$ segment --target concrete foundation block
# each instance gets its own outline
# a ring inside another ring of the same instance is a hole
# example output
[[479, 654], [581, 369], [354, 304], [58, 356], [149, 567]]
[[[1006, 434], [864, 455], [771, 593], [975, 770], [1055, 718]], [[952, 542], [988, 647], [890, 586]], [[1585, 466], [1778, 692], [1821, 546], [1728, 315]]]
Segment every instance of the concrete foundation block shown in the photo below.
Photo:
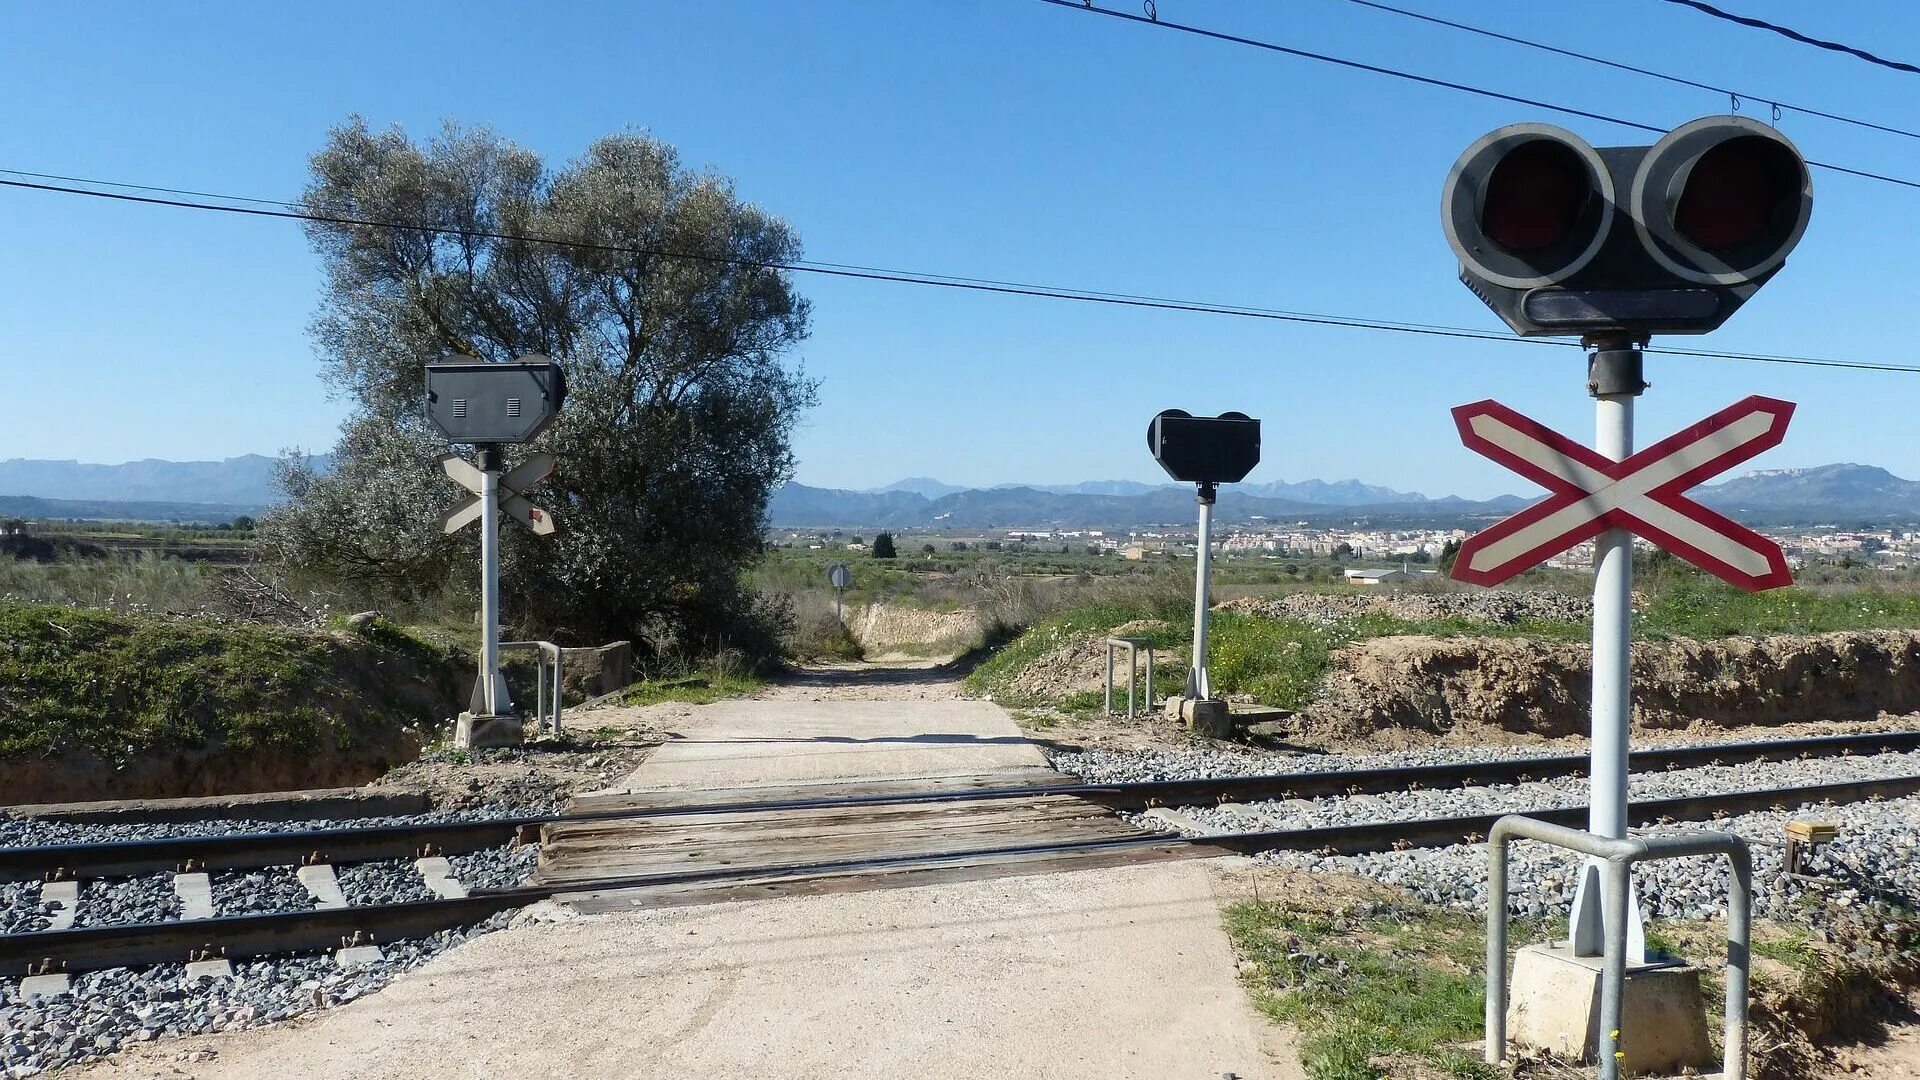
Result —
[[175, 874], [173, 878], [173, 888], [181, 904], [182, 920], [196, 920], [213, 918], [215, 914], [209, 874], [196, 872]]
[[313, 899], [315, 909], [336, 909], [348, 907], [349, 903], [339, 883], [335, 869], [326, 863], [298, 867], [296, 871], [297, 878]]
[[1232, 733], [1232, 715], [1227, 702], [1221, 699], [1178, 698], [1178, 715], [1188, 728], [1197, 734], [1215, 738], [1224, 738]]
[[337, 966], [344, 970], [349, 970], [383, 962], [384, 956], [379, 946], [375, 945], [344, 947], [333, 953]]
[[65, 973], [55, 973], [28, 976], [21, 978], [19, 986], [19, 995], [22, 1000], [30, 999], [35, 997], [50, 998], [67, 994], [71, 988], [71, 977]]
[[47, 930], [62, 930], [71, 928], [76, 918], [79, 896], [79, 881], [67, 880], [43, 883], [41, 890], [40, 899], [43, 904], [56, 905], [55, 910], [48, 914]]
[[200, 979], [207, 978], [230, 978], [234, 975], [231, 962], [223, 958], [189, 962], [185, 966], [184, 981], [190, 985]]
[[[1543, 1050], [1584, 1063], [1595, 1062], [1600, 1038], [1601, 985], [1604, 962], [1601, 957], [1576, 957], [1565, 942], [1521, 948], [1515, 957], [1507, 1021], [1509, 1037], [1522, 1047]], [[1629, 965], [1624, 981], [1619, 1048], [1624, 1054], [1623, 1073], [1669, 1074], [1714, 1063], [1700, 988], [1700, 969], [1680, 962], [1637, 965]]]
[[519, 716], [487, 716], [464, 712], [458, 716], [453, 745], [465, 749], [471, 749], [522, 746], [525, 740], [525, 721]]
[[468, 890], [456, 877], [448, 859], [438, 856], [416, 859], [415, 866], [426, 888], [442, 899], [456, 899], [468, 896]]

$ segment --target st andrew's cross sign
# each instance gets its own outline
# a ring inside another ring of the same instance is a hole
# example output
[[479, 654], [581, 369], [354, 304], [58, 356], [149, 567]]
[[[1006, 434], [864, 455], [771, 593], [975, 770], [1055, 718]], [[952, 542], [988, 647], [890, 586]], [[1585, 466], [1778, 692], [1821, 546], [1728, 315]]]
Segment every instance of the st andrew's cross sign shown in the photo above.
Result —
[[1793, 403], [1761, 396], [1751, 396], [1617, 463], [1491, 399], [1452, 410], [1464, 445], [1549, 489], [1549, 497], [1466, 539], [1457, 556], [1451, 576], [1480, 585], [1496, 585], [1612, 527], [1628, 530], [1744, 590], [1759, 591], [1791, 584], [1784, 553], [1772, 541], [1685, 496], [1686, 490], [1781, 443], [1793, 411]]

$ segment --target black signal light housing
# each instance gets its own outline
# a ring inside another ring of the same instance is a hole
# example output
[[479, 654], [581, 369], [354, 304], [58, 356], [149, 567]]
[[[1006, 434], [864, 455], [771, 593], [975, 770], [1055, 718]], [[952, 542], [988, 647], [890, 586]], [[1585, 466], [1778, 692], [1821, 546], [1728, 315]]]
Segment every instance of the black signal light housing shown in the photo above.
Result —
[[1798, 149], [1777, 130], [1746, 117], [1706, 117], [1681, 126], [1650, 146], [1595, 148], [1562, 127], [1533, 123], [1505, 126], [1473, 142], [1455, 163], [1442, 190], [1442, 228], [1460, 263], [1462, 281], [1517, 333], [1526, 336], [1680, 333], [1695, 334], [1715, 330], [1781, 267], [1804, 232], [1812, 209], [1811, 176]]
[[1209, 485], [1242, 481], [1260, 460], [1260, 421], [1238, 412], [1227, 412], [1215, 417], [1196, 417], [1182, 410], [1170, 409], [1158, 413], [1148, 424], [1147, 439], [1149, 451], [1173, 480]]

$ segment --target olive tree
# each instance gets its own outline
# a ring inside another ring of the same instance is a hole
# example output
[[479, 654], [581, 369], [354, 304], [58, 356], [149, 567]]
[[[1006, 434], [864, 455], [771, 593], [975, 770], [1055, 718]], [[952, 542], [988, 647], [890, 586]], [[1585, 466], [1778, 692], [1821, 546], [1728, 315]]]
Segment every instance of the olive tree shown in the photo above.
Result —
[[454, 353], [495, 361], [541, 352], [564, 364], [570, 389], [563, 414], [525, 451], [552, 451], [559, 468], [534, 495], [555, 512], [561, 529], [549, 538], [503, 527], [503, 610], [512, 622], [569, 639], [678, 638], [681, 648], [706, 647], [738, 633], [751, 604], [739, 575], [758, 554], [768, 497], [791, 475], [790, 429], [814, 399], [814, 385], [784, 356], [807, 335], [809, 308], [780, 266], [800, 258], [799, 239], [785, 223], [737, 197], [727, 178], [683, 167], [673, 148], [640, 133], [609, 135], [557, 169], [492, 131], [449, 125], [425, 143], [353, 118], [335, 129], [311, 162], [308, 236], [325, 269], [325, 293], [311, 331], [332, 387], [353, 405], [328, 473], [317, 473], [298, 454], [285, 457], [280, 475], [291, 501], [261, 521], [261, 535], [279, 558], [316, 574], [417, 595], [475, 579], [474, 532], [442, 537], [435, 515], [460, 492], [433, 465], [445, 447], [423, 418], [424, 363]]

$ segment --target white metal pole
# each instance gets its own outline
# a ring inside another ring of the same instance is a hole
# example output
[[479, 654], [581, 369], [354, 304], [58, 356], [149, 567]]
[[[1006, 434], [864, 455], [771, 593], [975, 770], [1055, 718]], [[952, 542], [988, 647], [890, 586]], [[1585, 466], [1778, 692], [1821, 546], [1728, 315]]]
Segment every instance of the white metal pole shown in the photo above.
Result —
[[1211, 485], [1202, 487], [1199, 501], [1198, 534], [1196, 560], [1194, 639], [1186, 696], [1193, 699], [1207, 699], [1211, 697], [1207, 669], [1207, 637], [1208, 633], [1211, 559], [1210, 546], [1210, 524], [1212, 500]]
[[[486, 714], [490, 716], [503, 716], [511, 704], [503, 700], [499, 659], [498, 467], [483, 469], [481, 498], [483, 508], [481, 518], [482, 602], [483, 636], [480, 677]], [[497, 459], [492, 459], [483, 451], [483, 464], [499, 465]]]
[[[1623, 839], [1628, 835], [1628, 773], [1631, 708], [1631, 646], [1632, 534], [1625, 529], [1607, 529], [1595, 539], [1591, 673], [1591, 729], [1589, 831], [1604, 838]], [[1590, 858], [1581, 872], [1570, 923], [1570, 943], [1576, 955], [1601, 956], [1608, 938], [1620, 933], [1628, 960], [1638, 962], [1644, 955], [1644, 936], [1636, 894], [1628, 881], [1627, 927], [1606, 927], [1604, 902], [1610, 875], [1631, 872], [1620, 864]], [[1632, 456], [1634, 400], [1642, 388], [1638, 372], [1638, 349], [1633, 349], [1631, 376], [1623, 380], [1609, 368], [1592, 387], [1596, 401], [1595, 450], [1615, 462]], [[1602, 364], [1620, 360], [1619, 351], [1606, 354]]]
[[[1604, 531], [1596, 542], [1592, 674], [1592, 746], [1590, 831], [1609, 838], [1625, 838], [1627, 825], [1627, 764], [1630, 711], [1630, 635], [1632, 564], [1632, 541], [1630, 532], [1617, 528]], [[1618, 462], [1632, 453], [1633, 396], [1609, 394], [1596, 400], [1596, 448], [1601, 455]]]

